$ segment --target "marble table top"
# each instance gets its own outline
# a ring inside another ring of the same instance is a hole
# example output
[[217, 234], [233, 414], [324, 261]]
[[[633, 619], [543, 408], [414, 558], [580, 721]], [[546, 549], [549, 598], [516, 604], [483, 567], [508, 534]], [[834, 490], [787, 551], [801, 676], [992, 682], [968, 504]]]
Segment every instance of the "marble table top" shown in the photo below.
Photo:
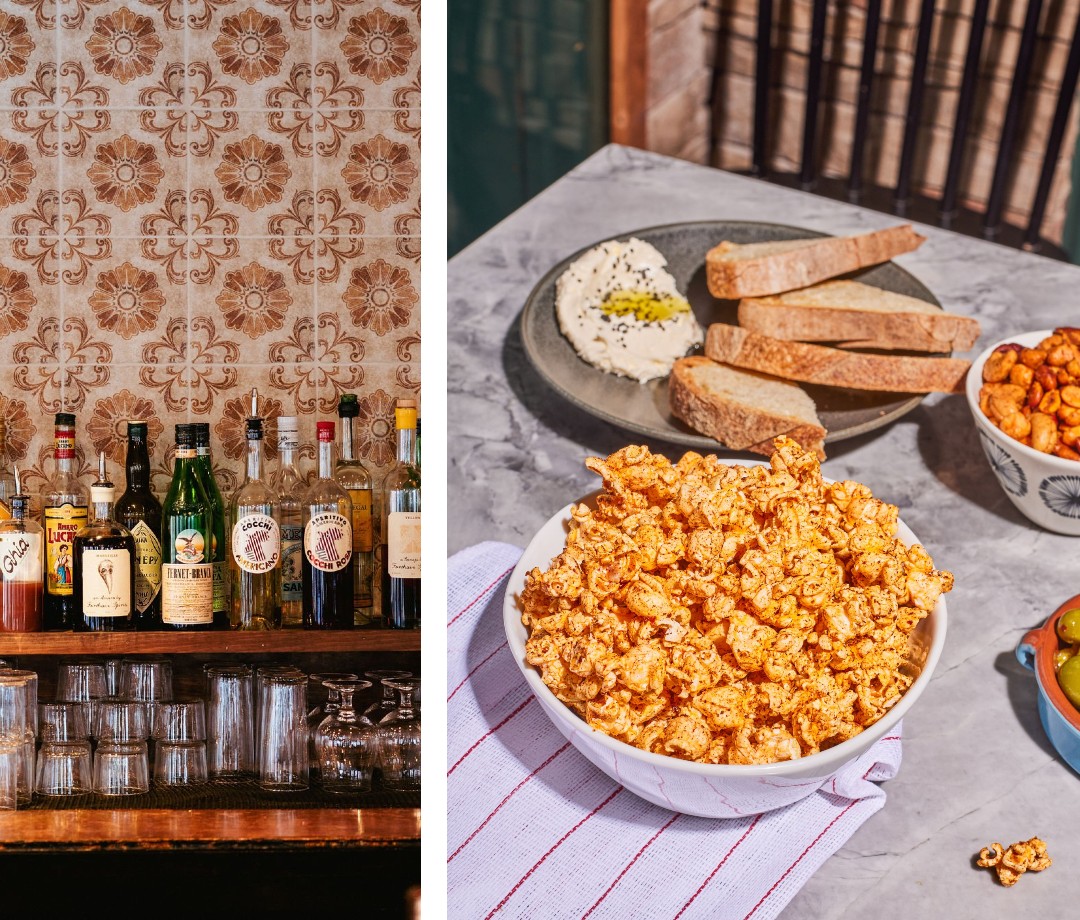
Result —
[[[895, 504], [936, 562], [955, 574], [945, 651], [929, 688], [904, 721], [903, 760], [898, 776], [884, 785], [888, 801], [809, 881], [781, 914], [787, 920], [935, 915], [949, 918], [1060, 917], [1075, 910], [1074, 873], [1080, 873], [1080, 778], [1057, 755], [1038, 722], [1035, 677], [1017, 663], [1013, 653], [1022, 635], [1080, 589], [1080, 540], [1043, 531], [1023, 517], [1005, 496], [985, 460], [963, 395], [933, 394], [906, 416], [873, 433], [828, 445], [825, 476], [863, 481], [878, 497]], [[583, 246], [644, 227], [672, 222], [719, 219], [773, 221], [844, 236], [894, 225], [897, 217], [630, 148], [609, 144], [451, 259], [448, 266], [448, 553], [487, 539], [523, 545], [556, 510], [597, 486], [582, 461], [637, 442], [677, 459], [683, 448], [634, 436], [578, 409], [551, 391], [532, 369], [519, 341], [518, 315], [532, 287], [551, 266]], [[1013, 333], [1080, 323], [1080, 268], [926, 225], [915, 225], [928, 241], [895, 261], [929, 286], [946, 310], [979, 318], [983, 335], [973, 351]], [[1054, 866], [1005, 890], [972, 861], [979, 848], [995, 840], [1007, 845], [1037, 835], [1046, 841]]]

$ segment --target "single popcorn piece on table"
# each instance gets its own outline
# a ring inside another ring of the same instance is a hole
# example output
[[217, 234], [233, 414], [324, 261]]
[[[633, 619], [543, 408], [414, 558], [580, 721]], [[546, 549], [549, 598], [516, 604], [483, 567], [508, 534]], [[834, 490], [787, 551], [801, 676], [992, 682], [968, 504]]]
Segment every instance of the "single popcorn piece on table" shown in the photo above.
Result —
[[1026, 841], [1014, 843], [1006, 849], [998, 841], [980, 851], [977, 863], [980, 867], [996, 869], [998, 879], [1003, 886], [1010, 887], [1016, 884], [1022, 874], [1027, 871], [1039, 872], [1047, 868], [1052, 864], [1052, 859], [1048, 855], [1045, 842], [1036, 836]]
[[645, 750], [708, 764], [762, 764], [794, 759], [834, 746], [876, 722], [898, 701], [917, 675], [905, 658], [910, 634], [954, 583], [952, 573], [936, 570], [925, 548], [898, 540], [898, 507], [876, 499], [865, 485], [851, 481], [826, 483], [817, 456], [787, 437], [778, 437], [769, 465], [737, 466], [689, 451], [675, 464], [641, 446], [629, 446], [604, 459], [589, 458], [585, 465], [603, 478], [595, 511], [583, 503], [574, 507], [565, 550], [543, 571], [536, 567], [527, 574], [522, 596], [527, 658], [556, 696], [595, 728]]

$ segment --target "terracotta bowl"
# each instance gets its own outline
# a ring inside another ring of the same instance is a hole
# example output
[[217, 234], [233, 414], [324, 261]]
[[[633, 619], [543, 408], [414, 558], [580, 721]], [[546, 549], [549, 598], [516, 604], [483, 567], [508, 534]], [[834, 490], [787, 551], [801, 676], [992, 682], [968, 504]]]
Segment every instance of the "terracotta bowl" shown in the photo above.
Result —
[[1057, 680], [1054, 668], [1053, 657], [1060, 645], [1056, 631], [1057, 621], [1068, 610], [1080, 606], [1080, 593], [1063, 603], [1041, 626], [1026, 633], [1017, 647], [1016, 656], [1023, 666], [1034, 672], [1038, 688], [1038, 711], [1043, 728], [1054, 747], [1070, 767], [1080, 773], [1080, 712], [1066, 697]]

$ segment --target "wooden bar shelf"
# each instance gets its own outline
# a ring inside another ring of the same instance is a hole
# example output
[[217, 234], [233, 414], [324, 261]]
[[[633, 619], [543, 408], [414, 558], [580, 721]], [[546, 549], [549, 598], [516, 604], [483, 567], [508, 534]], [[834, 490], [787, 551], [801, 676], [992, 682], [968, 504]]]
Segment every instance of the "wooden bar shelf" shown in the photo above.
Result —
[[81, 655], [126, 656], [145, 654], [239, 654], [369, 652], [419, 652], [421, 645], [420, 630], [303, 630], [289, 629], [266, 631], [213, 631], [190, 633], [147, 632], [93, 633], [55, 632], [29, 633], [0, 633], [0, 657], [26, 655]]

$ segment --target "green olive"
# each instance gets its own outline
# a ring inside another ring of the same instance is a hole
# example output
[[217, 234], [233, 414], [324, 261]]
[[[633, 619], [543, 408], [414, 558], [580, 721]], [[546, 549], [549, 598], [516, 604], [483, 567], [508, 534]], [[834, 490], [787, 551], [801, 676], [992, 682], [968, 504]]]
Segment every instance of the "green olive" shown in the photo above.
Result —
[[1062, 664], [1074, 655], [1075, 651], [1074, 647], [1071, 646], [1059, 649], [1055, 651], [1053, 660], [1055, 672], [1059, 671]]
[[1060, 686], [1065, 695], [1074, 706], [1080, 709], [1080, 656], [1072, 656], [1063, 663], [1057, 674], [1057, 678]]
[[1064, 641], [1071, 644], [1080, 643], [1080, 608], [1073, 608], [1063, 613], [1057, 623], [1057, 632], [1059, 637]]

